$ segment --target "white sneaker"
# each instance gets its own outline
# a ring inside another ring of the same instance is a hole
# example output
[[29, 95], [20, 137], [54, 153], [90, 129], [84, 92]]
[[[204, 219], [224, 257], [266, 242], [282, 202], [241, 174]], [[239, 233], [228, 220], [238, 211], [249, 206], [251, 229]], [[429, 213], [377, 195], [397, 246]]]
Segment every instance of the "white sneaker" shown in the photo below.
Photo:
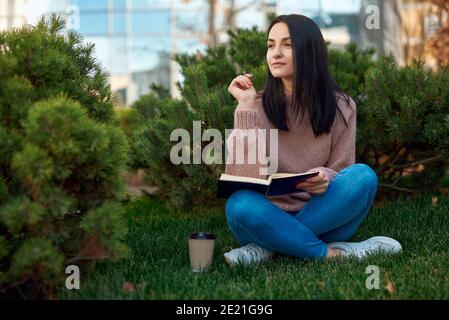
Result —
[[249, 243], [241, 248], [234, 249], [224, 254], [225, 261], [230, 265], [233, 266], [240, 263], [247, 265], [264, 261], [271, 259], [273, 255], [273, 252], [263, 248], [253, 243]]
[[376, 236], [361, 242], [338, 242], [328, 243], [327, 247], [343, 251], [343, 256], [354, 256], [361, 260], [371, 254], [377, 253], [394, 254], [402, 251], [402, 247], [400, 243], [392, 238], [380, 236]]

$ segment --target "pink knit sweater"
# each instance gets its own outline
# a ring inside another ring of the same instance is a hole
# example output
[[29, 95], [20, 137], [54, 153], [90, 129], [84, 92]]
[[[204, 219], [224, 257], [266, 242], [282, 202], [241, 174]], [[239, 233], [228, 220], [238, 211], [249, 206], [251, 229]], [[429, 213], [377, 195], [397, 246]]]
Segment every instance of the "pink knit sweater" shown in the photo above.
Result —
[[[315, 137], [306, 111], [303, 122], [299, 124], [300, 116], [295, 119], [295, 114], [291, 108], [286, 108], [287, 121], [295, 125], [289, 126], [290, 132], [278, 130], [278, 167], [277, 172], [290, 173], [301, 173], [318, 167], [325, 171], [330, 181], [334, 178], [339, 171], [355, 162], [356, 122], [356, 106], [352, 98], [349, 105], [341, 97], [336, 101], [347, 122], [347, 128], [338, 111], [330, 133]], [[255, 138], [259, 129], [275, 129], [274, 125], [269, 121], [263, 109], [261, 96], [255, 100], [255, 109], [248, 109], [238, 105], [234, 113], [234, 129], [227, 141], [228, 146], [231, 139], [239, 139], [239, 135], [245, 134], [245, 130], [255, 130]], [[233, 175], [267, 179], [269, 175], [261, 175], [259, 170], [261, 166], [266, 168], [267, 166], [260, 163], [256, 157], [256, 163], [248, 163], [247, 153], [258, 144], [253, 141], [248, 144], [248, 139], [245, 139], [244, 150], [245, 156], [243, 165], [235, 162], [226, 164], [225, 173]], [[296, 212], [301, 209], [312, 196], [309, 192], [299, 192], [287, 195], [267, 197], [267, 198], [280, 208], [289, 212]], [[236, 147], [234, 142], [233, 150], [228, 150], [235, 160]], [[269, 142], [269, 137], [266, 141], [266, 155], [270, 153]], [[286, 97], [291, 100], [291, 95]], [[270, 136], [267, 131], [266, 136]]]

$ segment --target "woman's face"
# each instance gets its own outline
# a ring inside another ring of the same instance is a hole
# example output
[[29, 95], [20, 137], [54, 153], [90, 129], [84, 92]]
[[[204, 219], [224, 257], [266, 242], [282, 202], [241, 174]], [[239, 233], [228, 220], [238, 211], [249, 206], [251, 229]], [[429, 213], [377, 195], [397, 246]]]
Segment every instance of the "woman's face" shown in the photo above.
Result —
[[275, 24], [271, 29], [268, 36], [267, 45], [267, 61], [271, 74], [276, 78], [292, 79], [294, 70], [293, 59], [290, 36], [287, 24], [281, 22]]

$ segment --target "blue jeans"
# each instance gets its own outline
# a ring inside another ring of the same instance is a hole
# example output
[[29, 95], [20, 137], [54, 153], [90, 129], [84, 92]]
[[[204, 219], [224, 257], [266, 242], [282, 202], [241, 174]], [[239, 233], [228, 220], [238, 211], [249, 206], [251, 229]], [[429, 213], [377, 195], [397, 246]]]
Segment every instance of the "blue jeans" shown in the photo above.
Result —
[[378, 180], [374, 171], [367, 165], [359, 163], [347, 167], [340, 171], [330, 183], [326, 192], [309, 200], [302, 209], [297, 212], [288, 212], [281, 209], [260, 193], [247, 189], [234, 192], [226, 202], [226, 215], [229, 228], [241, 246], [251, 242], [269, 250], [278, 253], [301, 258], [321, 259], [327, 256], [327, 242], [346, 241], [350, 239], [366, 216], [373, 202], [377, 189]]

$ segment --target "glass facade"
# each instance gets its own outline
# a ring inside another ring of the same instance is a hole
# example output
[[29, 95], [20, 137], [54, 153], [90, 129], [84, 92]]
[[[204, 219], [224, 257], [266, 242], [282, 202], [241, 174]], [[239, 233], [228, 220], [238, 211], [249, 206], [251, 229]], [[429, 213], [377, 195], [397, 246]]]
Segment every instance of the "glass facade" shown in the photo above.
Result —
[[177, 64], [169, 59], [171, 55], [178, 52], [185, 52], [194, 53], [198, 50], [202, 51], [207, 47], [208, 15], [209, 9], [207, 1], [201, 0], [16, 0], [0, 0], [0, 31], [20, 26], [26, 23], [35, 24], [42, 15], [48, 16], [54, 13], [67, 17], [68, 22], [67, 29], [74, 29], [82, 34], [86, 42], [94, 43], [96, 47], [96, 55], [99, 61], [111, 76], [111, 84], [113, 91], [118, 92], [123, 103], [129, 105], [141, 95], [147, 93], [151, 83], [157, 83], [171, 89], [176, 97], [176, 82], [181, 80]]
[[26, 0], [0, 0], [0, 31], [1, 31], [16, 27], [19, 27], [27, 22], [26, 13], [26, 4], [27, 4]]
[[86, 41], [94, 42], [97, 46], [97, 53], [104, 66], [111, 74], [112, 86], [115, 91], [126, 92], [126, 98], [122, 97], [123, 103], [130, 104], [141, 95], [148, 92], [150, 84], [155, 82], [170, 88], [178, 79], [178, 75], [173, 71], [174, 67], [169, 57], [173, 52], [194, 52], [198, 49], [204, 49], [206, 44], [199, 41], [207, 31], [207, 18], [208, 8], [204, 0], [99, 0], [95, 1], [71, 0], [67, 4], [79, 7], [79, 32], [85, 36]]
[[[208, 26], [209, 4], [207, 0], [0, 0], [0, 30], [27, 23], [35, 23], [40, 16], [55, 13], [66, 16], [69, 22], [68, 27], [79, 31], [87, 42], [96, 44], [96, 54], [105, 69], [110, 73], [112, 89], [120, 94], [122, 102], [129, 105], [141, 95], [149, 91], [149, 85], [154, 82], [170, 88], [175, 97], [177, 91], [175, 83], [182, 80], [178, 66], [169, 58], [173, 53], [180, 52], [196, 53], [206, 48], [208, 36]], [[343, 44], [348, 41], [358, 42], [358, 17], [361, 0], [267, 0], [263, 1], [245, 0], [235, 0], [235, 7], [238, 11], [236, 18], [236, 26], [249, 28], [255, 26], [262, 30], [266, 28], [266, 8], [278, 14], [301, 13], [313, 18], [321, 27], [326, 38], [337, 39]], [[217, 0], [215, 23], [217, 29], [221, 29], [226, 20], [226, 16], [231, 2], [227, 0]], [[226, 33], [223, 28], [218, 34], [220, 41], [227, 41]]]

